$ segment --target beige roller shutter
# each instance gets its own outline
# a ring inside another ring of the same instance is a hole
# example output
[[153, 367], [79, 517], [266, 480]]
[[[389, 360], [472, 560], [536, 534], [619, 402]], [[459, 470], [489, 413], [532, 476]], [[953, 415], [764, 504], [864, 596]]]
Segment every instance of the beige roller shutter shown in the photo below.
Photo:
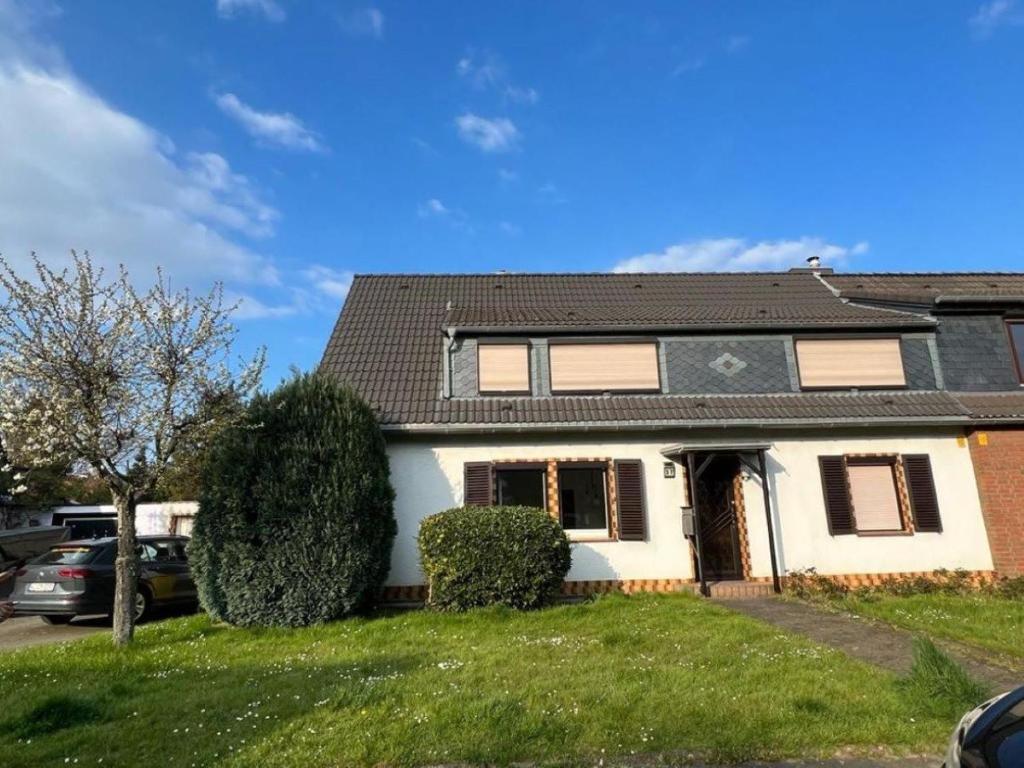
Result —
[[626, 391], [660, 391], [657, 347], [654, 342], [637, 343], [550, 344], [551, 386], [553, 392]]
[[892, 464], [849, 464], [847, 469], [854, 516], [858, 531], [899, 531], [902, 527], [899, 506]]
[[484, 393], [530, 393], [528, 351], [528, 344], [480, 344], [479, 349], [479, 392]]
[[899, 339], [830, 339], [814, 340], [802, 339], [795, 342], [802, 387], [867, 387], [902, 386], [906, 384], [901, 355]]

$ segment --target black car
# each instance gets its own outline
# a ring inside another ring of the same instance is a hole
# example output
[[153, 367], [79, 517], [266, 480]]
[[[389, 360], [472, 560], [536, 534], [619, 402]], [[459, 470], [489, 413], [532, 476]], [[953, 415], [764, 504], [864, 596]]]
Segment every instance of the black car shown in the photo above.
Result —
[[1021, 768], [1024, 764], [1024, 685], [1012, 691], [1001, 694], [983, 703], [963, 716], [951, 737], [943, 768]]
[[[10, 599], [14, 602], [16, 615], [39, 615], [49, 624], [65, 624], [78, 615], [108, 614], [112, 613], [115, 588], [115, 560], [117, 552], [117, 538], [104, 538], [63, 542], [29, 562], [19, 570]], [[197, 604], [197, 592], [191, 577], [186, 551], [187, 538], [178, 536], [141, 536], [138, 549], [140, 564], [138, 591], [135, 598], [135, 617], [137, 622], [156, 606]]]

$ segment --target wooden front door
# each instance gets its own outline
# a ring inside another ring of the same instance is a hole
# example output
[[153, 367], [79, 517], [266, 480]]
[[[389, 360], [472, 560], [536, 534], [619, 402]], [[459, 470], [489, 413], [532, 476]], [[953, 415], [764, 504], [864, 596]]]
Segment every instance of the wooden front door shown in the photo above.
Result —
[[743, 579], [734, 479], [739, 471], [739, 462], [735, 456], [718, 456], [708, 465], [696, 483], [696, 501], [703, 566], [705, 578], [710, 581]]

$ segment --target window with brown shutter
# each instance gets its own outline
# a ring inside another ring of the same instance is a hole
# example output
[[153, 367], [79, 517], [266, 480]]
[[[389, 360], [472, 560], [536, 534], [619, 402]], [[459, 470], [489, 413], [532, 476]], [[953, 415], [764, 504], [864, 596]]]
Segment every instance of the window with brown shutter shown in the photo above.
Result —
[[942, 533], [942, 526], [934, 480], [929, 455], [903, 455], [902, 460], [913, 517], [915, 531]]
[[618, 528], [618, 536], [620, 540], [642, 541], [646, 538], [646, 529], [642, 462], [638, 460], [616, 460], [614, 464], [616, 485], [616, 505]]
[[464, 506], [491, 506], [493, 502], [492, 467], [490, 462], [467, 462], [464, 466]]
[[843, 456], [820, 456], [819, 459], [825, 507], [830, 535], [844, 535], [856, 533], [846, 473], [846, 464]]
[[847, 458], [847, 480], [855, 525], [858, 533], [893, 532], [904, 530], [894, 472], [895, 458], [857, 458]]
[[798, 339], [795, 343], [800, 385], [804, 388], [902, 387], [906, 385], [899, 338], [882, 338], [834, 339]]

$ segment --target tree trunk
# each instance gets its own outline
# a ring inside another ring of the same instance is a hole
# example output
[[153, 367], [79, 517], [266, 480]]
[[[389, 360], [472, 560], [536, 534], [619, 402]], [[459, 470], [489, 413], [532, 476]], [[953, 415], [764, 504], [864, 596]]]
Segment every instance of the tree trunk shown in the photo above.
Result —
[[113, 499], [117, 515], [118, 537], [115, 565], [116, 584], [113, 611], [113, 641], [116, 646], [125, 646], [132, 640], [134, 629], [136, 596], [138, 588], [138, 562], [135, 517], [137, 501], [133, 491], [114, 491]]

